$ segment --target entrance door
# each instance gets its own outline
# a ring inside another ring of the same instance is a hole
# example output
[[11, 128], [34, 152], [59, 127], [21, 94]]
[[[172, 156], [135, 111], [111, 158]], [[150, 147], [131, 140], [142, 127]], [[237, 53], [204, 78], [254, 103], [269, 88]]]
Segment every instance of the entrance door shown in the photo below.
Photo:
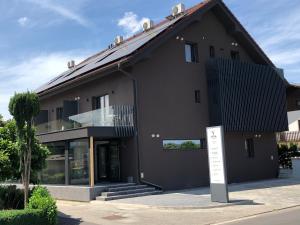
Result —
[[101, 182], [105, 181], [110, 182], [115, 182], [120, 181], [120, 159], [119, 144], [115, 142], [111, 142], [105, 141], [107, 142], [96, 142], [95, 163], [95, 179], [97, 182]]

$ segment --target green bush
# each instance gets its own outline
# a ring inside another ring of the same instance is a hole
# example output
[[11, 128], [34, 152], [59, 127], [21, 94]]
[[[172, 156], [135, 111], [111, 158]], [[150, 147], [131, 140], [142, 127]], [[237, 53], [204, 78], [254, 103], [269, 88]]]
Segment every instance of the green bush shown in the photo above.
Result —
[[32, 195], [29, 200], [29, 203], [28, 208], [31, 209], [37, 209], [42, 211], [43, 217], [47, 218], [48, 223], [47, 224], [51, 225], [55, 225], [57, 221], [57, 209], [55, 200], [53, 199], [46, 188], [42, 187], [35, 187], [33, 191]]
[[300, 153], [298, 150], [298, 146], [294, 144], [290, 144], [290, 146], [286, 145], [279, 145], [278, 144], [279, 165], [280, 163], [281, 168], [290, 169], [292, 169], [292, 160], [290, 160], [294, 157], [300, 157]]
[[44, 218], [42, 211], [40, 210], [36, 210], [26, 209], [24, 210], [14, 210], [4, 211], [0, 211], [0, 224], [3, 225], [49, 225], [49, 223], [45, 217]]
[[16, 187], [15, 185], [12, 185], [8, 186], [0, 186], [0, 210], [17, 209], [24, 209], [24, 192]]

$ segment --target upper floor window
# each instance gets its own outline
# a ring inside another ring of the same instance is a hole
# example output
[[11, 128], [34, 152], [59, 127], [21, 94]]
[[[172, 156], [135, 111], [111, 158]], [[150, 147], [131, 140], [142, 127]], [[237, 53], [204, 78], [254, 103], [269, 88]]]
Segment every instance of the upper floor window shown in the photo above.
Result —
[[186, 43], [185, 46], [185, 56], [186, 62], [193, 63], [199, 62], [198, 61], [198, 49], [197, 44], [193, 43]]
[[206, 144], [206, 140], [204, 137], [203, 139], [195, 140], [163, 140], [163, 149], [166, 150], [194, 150], [205, 149], [207, 148]]
[[250, 139], [246, 139], [245, 142], [245, 147], [247, 154], [248, 158], [254, 158], [255, 153], [254, 152], [254, 141], [251, 137]]
[[63, 118], [63, 108], [62, 107], [58, 107], [57, 109], [56, 107], [56, 119], [58, 120], [62, 120]]
[[239, 60], [240, 59], [240, 55], [238, 51], [231, 51], [231, 59], [234, 60]]
[[210, 56], [211, 58], [215, 58], [215, 50], [214, 46], [210, 46], [209, 50]]
[[195, 103], [201, 103], [201, 95], [200, 90], [195, 90]]
[[93, 97], [92, 102], [92, 109], [95, 110], [103, 108], [109, 107], [109, 95], [105, 95], [103, 96]]

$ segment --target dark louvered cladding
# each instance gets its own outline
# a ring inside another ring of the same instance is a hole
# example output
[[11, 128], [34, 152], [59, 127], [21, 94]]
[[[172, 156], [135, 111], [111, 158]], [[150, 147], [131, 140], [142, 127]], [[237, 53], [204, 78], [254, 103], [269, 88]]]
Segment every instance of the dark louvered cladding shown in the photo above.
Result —
[[119, 105], [115, 106], [111, 106], [113, 107], [114, 115], [114, 124], [116, 136], [121, 137], [129, 137], [134, 135], [135, 128], [134, 127], [134, 108], [133, 106], [125, 105]]
[[286, 131], [288, 127], [286, 101], [286, 87], [284, 81], [277, 69], [267, 66], [248, 63], [226, 59], [211, 59], [207, 64], [207, 76], [209, 100], [210, 118], [210, 122], [212, 126], [217, 125], [223, 125], [226, 131], [259, 132], [275, 132]]

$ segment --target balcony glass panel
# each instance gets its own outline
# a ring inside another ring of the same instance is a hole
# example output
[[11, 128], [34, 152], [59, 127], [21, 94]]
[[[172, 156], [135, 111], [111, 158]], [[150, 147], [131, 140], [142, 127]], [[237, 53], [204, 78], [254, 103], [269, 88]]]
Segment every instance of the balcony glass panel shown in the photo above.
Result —
[[70, 130], [79, 128], [88, 127], [133, 127], [133, 106], [129, 106], [112, 106], [91, 111], [71, 116], [64, 120], [64, 119], [60, 120], [56, 120], [41, 124], [36, 125], [38, 135], [39, 134]]

